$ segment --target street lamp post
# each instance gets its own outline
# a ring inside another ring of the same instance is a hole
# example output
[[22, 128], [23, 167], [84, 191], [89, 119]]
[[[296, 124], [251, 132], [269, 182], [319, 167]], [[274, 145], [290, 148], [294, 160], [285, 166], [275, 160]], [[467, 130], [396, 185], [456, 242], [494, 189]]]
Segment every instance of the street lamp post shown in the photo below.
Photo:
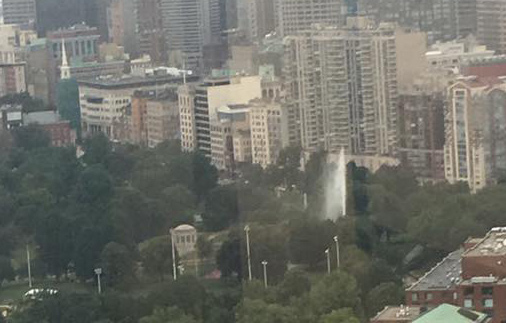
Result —
[[332, 239], [334, 239], [336, 246], [336, 255], [337, 267], [339, 270], [340, 266], [340, 252], [338, 236], [337, 235]]
[[266, 289], [268, 287], [267, 272], [267, 265], [268, 263], [265, 259], [264, 261], [262, 261], [263, 269], [264, 281], [264, 285]]
[[330, 252], [328, 251], [331, 251], [327, 248], [325, 251], [326, 256], [327, 260], [327, 268], [329, 275], [331, 271], [330, 256]]
[[101, 282], [102, 268], [96, 268], [94, 271], [97, 276], [97, 282], [98, 294], [101, 294], [102, 290], [101, 286]]
[[30, 252], [28, 244], [26, 246], [27, 264], [28, 276], [29, 284], [29, 288], [32, 288], [33, 284], [32, 283], [31, 266], [31, 259]]
[[250, 229], [249, 225], [246, 225], [244, 229], [244, 230], [246, 234], [246, 241], [247, 253], [248, 271], [248, 278], [250, 282], [252, 279], [251, 261], [250, 242], [249, 235]]
[[177, 280], [177, 269], [175, 253], [175, 247], [174, 236], [174, 232], [171, 228], [170, 232], [171, 238], [172, 257], [173, 276], [173, 280]]

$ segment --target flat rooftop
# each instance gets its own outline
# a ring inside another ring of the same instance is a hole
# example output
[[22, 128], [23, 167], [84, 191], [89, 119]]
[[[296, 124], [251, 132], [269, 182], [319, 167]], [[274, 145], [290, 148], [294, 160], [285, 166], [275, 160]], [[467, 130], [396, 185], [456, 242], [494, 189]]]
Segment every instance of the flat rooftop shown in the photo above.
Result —
[[443, 290], [453, 289], [457, 283], [461, 282], [461, 259], [465, 249], [458, 249], [450, 254], [429, 271], [415, 283], [406, 290], [411, 291]]
[[442, 304], [437, 307], [421, 316], [413, 321], [413, 323], [483, 323], [489, 321], [488, 315], [486, 314], [455, 306], [448, 304]]
[[402, 306], [387, 306], [373, 318], [372, 317], [371, 322], [379, 322], [383, 321], [394, 322], [411, 322], [415, 319], [420, 316], [420, 312], [421, 306], [412, 306], [408, 307]]
[[494, 256], [502, 256], [506, 255], [506, 227], [497, 227], [491, 229], [484, 238], [483, 238], [472, 247], [467, 250], [463, 255], [463, 257], [471, 257]]
[[[148, 86], [154, 86], [158, 84], [183, 84], [184, 79], [183, 76], [162, 75], [141, 77], [141, 76], [125, 75], [121, 77], [98, 77], [78, 80], [79, 86], [84, 86], [101, 89], [117, 89], [137, 87]], [[186, 82], [195, 82], [199, 80], [199, 76], [195, 75], [190, 75], [186, 76]]]

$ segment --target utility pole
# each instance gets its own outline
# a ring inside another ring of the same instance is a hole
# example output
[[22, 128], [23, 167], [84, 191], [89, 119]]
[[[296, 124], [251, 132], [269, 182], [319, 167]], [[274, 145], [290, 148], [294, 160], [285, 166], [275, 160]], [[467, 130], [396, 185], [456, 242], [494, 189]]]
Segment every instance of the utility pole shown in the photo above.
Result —
[[337, 235], [332, 239], [334, 239], [336, 246], [336, 255], [337, 267], [339, 270], [340, 266], [340, 252], [338, 236]]
[[265, 260], [263, 261], [262, 262], [263, 267], [264, 283], [264, 287], [266, 288], [268, 287], [267, 272], [267, 266], [268, 262]]
[[249, 225], [246, 225], [244, 229], [244, 230], [246, 233], [247, 260], [248, 264], [248, 278], [250, 282], [252, 279], [251, 261], [250, 244], [249, 235], [250, 229]]
[[332, 273], [331, 272], [330, 256], [330, 252], [328, 251], [331, 251], [327, 248], [325, 251], [326, 256], [327, 260], [327, 266], [328, 274]]
[[97, 282], [98, 294], [101, 294], [102, 290], [101, 285], [101, 280], [102, 268], [96, 268], [94, 271], [97, 276]]
[[26, 247], [27, 265], [28, 274], [29, 286], [31, 289], [33, 286], [32, 282], [31, 269], [31, 260], [29, 246], [27, 243]]

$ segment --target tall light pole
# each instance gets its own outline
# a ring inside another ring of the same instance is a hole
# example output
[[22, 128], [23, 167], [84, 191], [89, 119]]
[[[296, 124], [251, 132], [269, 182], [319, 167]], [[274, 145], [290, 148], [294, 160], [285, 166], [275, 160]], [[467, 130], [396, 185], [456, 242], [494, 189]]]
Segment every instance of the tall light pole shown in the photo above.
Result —
[[102, 290], [101, 285], [101, 280], [102, 268], [96, 268], [94, 271], [97, 276], [97, 282], [98, 294], [101, 294]]
[[267, 273], [267, 266], [268, 262], [265, 260], [263, 261], [262, 262], [263, 268], [264, 284], [265, 288], [269, 287], [268, 286]]
[[337, 235], [332, 239], [334, 239], [336, 246], [336, 255], [337, 267], [339, 270], [340, 266], [340, 252], [338, 236]]
[[31, 261], [30, 252], [28, 244], [27, 243], [26, 248], [27, 264], [28, 276], [29, 284], [29, 288], [32, 288], [33, 284], [32, 283], [31, 266]]
[[248, 271], [248, 278], [250, 282], [252, 279], [251, 260], [250, 244], [249, 235], [250, 229], [249, 225], [246, 225], [244, 229], [244, 230], [246, 234], [246, 241], [247, 253]]
[[177, 280], [177, 269], [175, 253], [175, 249], [174, 234], [174, 230], [171, 229], [170, 231], [171, 239], [172, 256], [173, 278], [175, 280]]
[[327, 248], [325, 251], [326, 256], [327, 260], [327, 268], [329, 275], [331, 272], [330, 255], [330, 250]]

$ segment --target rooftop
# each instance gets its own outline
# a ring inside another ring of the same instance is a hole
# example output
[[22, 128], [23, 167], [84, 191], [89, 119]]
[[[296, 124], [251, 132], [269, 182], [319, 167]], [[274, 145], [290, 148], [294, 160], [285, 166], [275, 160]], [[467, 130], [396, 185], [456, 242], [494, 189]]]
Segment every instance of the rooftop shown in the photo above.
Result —
[[419, 316], [421, 307], [417, 306], [405, 307], [401, 305], [400, 307], [396, 306], [387, 306], [372, 319], [371, 318], [371, 322], [381, 321], [396, 322], [411, 322]]
[[437, 307], [421, 316], [413, 321], [413, 323], [475, 323], [481, 323], [488, 322], [488, 315], [486, 314], [474, 311], [447, 304], [442, 304]]
[[[146, 76], [147, 77], [128, 75], [124, 75], [120, 77], [110, 76], [103, 76], [87, 79], [78, 80], [79, 85], [95, 88], [110, 89], [116, 89], [136, 87], [147, 86], [153, 86], [159, 84], [175, 83], [176, 84], [183, 84], [183, 77], [181, 76], [166, 75]], [[200, 78], [195, 75], [189, 75], [185, 78], [189, 82], [194, 82]]]
[[23, 117], [26, 124], [41, 124], [39, 125], [53, 124], [61, 122], [61, 120], [57, 112], [53, 111], [42, 111], [40, 112], [33, 112], [25, 114], [24, 115]]
[[429, 271], [413, 285], [406, 290], [410, 291], [444, 290], [452, 289], [461, 279], [461, 259], [464, 249], [458, 249], [450, 254]]
[[491, 229], [484, 238], [482, 238], [480, 242], [476, 243], [473, 247], [469, 248], [463, 255], [465, 257], [471, 257], [493, 255], [506, 255], [506, 227], [497, 227]]

